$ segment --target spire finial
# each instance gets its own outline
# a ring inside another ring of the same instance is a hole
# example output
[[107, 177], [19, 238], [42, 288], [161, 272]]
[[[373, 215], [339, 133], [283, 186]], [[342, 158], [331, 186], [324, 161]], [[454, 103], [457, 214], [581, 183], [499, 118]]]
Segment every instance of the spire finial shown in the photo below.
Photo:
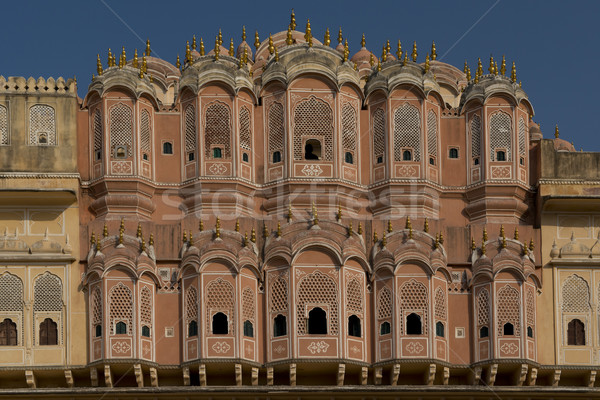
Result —
[[501, 237], [505, 237], [505, 234], [504, 227], [505, 226], [501, 225], [500, 230], [500, 235]]
[[291, 14], [290, 18], [290, 22], [289, 26], [291, 30], [295, 30], [296, 28], [296, 22], [294, 9], [293, 8]]
[[242, 35], [242, 41], [245, 41], [246, 39], [246, 30], [245, 26], [243, 26]]
[[516, 77], [516, 66], [514, 60], [512, 64], [511, 75], [511, 81], [512, 83], [516, 83], [517, 78]]
[[440, 232], [439, 236], [439, 240], [440, 244], [444, 244], [444, 237], [443, 232]]
[[362, 224], [363, 223], [359, 222], [357, 233], [360, 235], [362, 235], [363, 231]]
[[426, 217], [424, 221], [424, 232], [427, 233], [429, 232], [429, 227], [428, 218]]
[[124, 65], [125, 67], [126, 61], [126, 53], [124, 45], [122, 48], [122, 52], [119, 59], [119, 68], [122, 69]]
[[178, 53], [176, 61], [176, 65], [177, 69], [180, 69], [181, 67], [180, 57]]
[[234, 41], [233, 38], [231, 38], [230, 43], [229, 52], [229, 56], [234, 57], [235, 55], [234, 45]]
[[402, 66], [406, 66], [408, 62], [408, 53], [405, 52], [404, 55], [404, 57], [403, 61]]
[[369, 62], [371, 67], [373, 67], [375, 63], [374, 55], [371, 52], [370, 56], [370, 60]]
[[377, 71], [380, 72], [381, 70], [381, 61], [382, 60], [378, 59], [377, 67]]
[[135, 49], [134, 54], [133, 60], [132, 62], [132, 66], [135, 68], [139, 68], [138, 53], [137, 49]]
[[240, 231], [240, 228], [239, 219], [236, 220], [235, 231], [238, 232]]
[[268, 45], [269, 54], [274, 54], [275, 50], [275, 49], [272, 36], [273, 35], [269, 34]]
[[432, 41], [431, 52], [431, 60], [435, 60], [437, 59], [437, 55], [435, 43], [436, 42]]
[[266, 223], [264, 223], [263, 228], [263, 236], [264, 238], [268, 238], [270, 233], [269, 234], [269, 230]]
[[255, 40], [254, 44], [256, 49], [258, 49], [261, 43], [260, 42], [258, 31], [255, 31]]
[[150, 234], [149, 242], [149, 246], [154, 246], [154, 238], [153, 234]]
[[247, 247], [248, 245], [248, 235], [246, 231], [244, 235], [243, 244], [242, 242], [243, 247]]
[[467, 67], [467, 70], [466, 75], [467, 81], [471, 81], [471, 72], [470, 67]]
[[325, 46], [329, 46], [331, 42], [330, 37], [330, 33], [329, 28], [327, 28], [325, 34], [323, 43]]
[[288, 223], [291, 223], [293, 219], [292, 207], [290, 203], [288, 206], [288, 213], [287, 217]]
[[215, 236], [216, 238], [220, 238], [220, 218], [218, 217], [216, 218], [215, 231]]
[[365, 35], [363, 32], [361, 42], [361, 48], [365, 48], [366, 46], [366, 42]]
[[341, 26], [340, 26], [338, 34], [338, 44], [342, 44], [343, 42], [342, 30]]
[[201, 56], [204, 56], [205, 54], [205, 50], [203, 40], [201, 36], [200, 41], [200, 50], [199, 52]]
[[378, 235], [376, 229], [373, 234], [373, 241], [374, 243], [378, 242]]
[[506, 72], [506, 64], [505, 55], [503, 55], [502, 58], [500, 72], [502, 76], [505, 76]]
[[108, 237], [108, 230], [106, 222], [104, 223], [103, 232], [103, 236], [104, 238]]
[[531, 238], [530, 241], [529, 246], [529, 250], [532, 251], [533, 251], [535, 247], [534, 244], [533, 238]]
[[203, 221], [201, 219], [199, 222], [199, 230], [201, 233], [204, 229]]
[[529, 250], [526, 242], [524, 242], [523, 245], [523, 255], [528, 256], [529, 252]]
[[94, 245], [96, 241], [96, 237], [94, 232], [92, 232], [90, 239], [90, 244], [93, 245]]
[[440, 244], [439, 240], [439, 236], [437, 233], [435, 239], [434, 244], [434, 248], [437, 249], [439, 248], [439, 244]]
[[191, 46], [192, 50], [196, 50], [197, 48], [196, 40], [196, 36], [194, 34], [193, 37], [192, 44]]
[[186, 62], [190, 65], [192, 65], [193, 61], [193, 59], [190, 48], [189, 41], [187, 41], [186, 44]]
[[413, 46], [412, 54], [411, 54], [413, 62], [416, 62], [417, 60], [418, 55], [417, 48], [417, 44], [415, 40]]
[[555, 132], [554, 134], [555, 138], [559, 138], [559, 129], [557, 123], [555, 127]]
[[388, 233], [392, 233], [393, 231], [393, 227], [391, 219], [389, 220], [388, 221], [388, 225], [387, 229]]
[[344, 62], [346, 62], [348, 61], [349, 53], [348, 41], [346, 38], [344, 45], [344, 51], [343, 58]]
[[497, 76], [499, 71], [498, 68], [497, 62], [494, 62], [494, 75], [496, 75]]
[[317, 209], [314, 202], [313, 203], [313, 225], [318, 225], [319, 223], [318, 214]]
[[386, 50], [388, 54], [391, 54], [391, 48], [389, 39], [387, 39], [386, 44]]
[[219, 28], [218, 38], [219, 44], [220, 47], [223, 43], [222, 34], [221, 28]]
[[342, 218], [342, 210], [341, 205], [342, 204], [338, 203], [338, 209], [336, 217], [339, 220], [343, 219]]
[[490, 64], [488, 70], [490, 74], [494, 74], [495, 68], [494, 60], [492, 55], [490, 55]]
[[481, 251], [482, 255], [485, 255], [486, 253], [485, 239], [483, 239], [481, 247]]
[[402, 51], [401, 40], [398, 40], [397, 53], [396, 51], [397, 59], [400, 60], [401, 58], [403, 53]]
[[352, 221], [350, 221], [348, 227], [348, 236], [352, 236], [353, 234], [353, 226]]
[[502, 242], [501, 246], [503, 249], [507, 247], [506, 238], [504, 235], [502, 238]]
[[466, 58], [465, 60], [463, 70], [464, 73], [467, 74], [468, 68], [468, 64]]
[[312, 35], [311, 30], [310, 21], [311, 20], [307, 19], [305, 34], [304, 36], [307, 43], [308, 43], [309, 47], [312, 47], [313, 43], [312, 42]]
[[220, 48], [220, 41], [218, 35], [215, 40], [215, 46], [214, 51], [215, 61], [217, 61], [219, 60]]
[[405, 229], [411, 229], [412, 227], [411, 221], [409, 216], [408, 215], [406, 221], [405, 225]]
[[120, 245], [122, 245], [124, 240], [124, 230], [120, 230], [119, 234], [118, 243]]
[[293, 43], [292, 31], [290, 27], [288, 27], [286, 38], [286, 45], [292, 45]]
[[481, 58], [478, 58], [478, 66], [476, 74], [477, 77], [481, 77], [483, 74], [483, 69], [482, 65]]
[[146, 44], [145, 54], [146, 56], [150, 56], [151, 54], [150, 41], [151, 40], [147, 39]]
[[387, 60], [387, 49], [384, 43], [382, 50], [382, 54], [381, 59], [382, 62], [386, 62]]
[[381, 242], [382, 248], [386, 247], [387, 243], [387, 239], [386, 236], [385, 231], [384, 231]]
[[476, 247], [475, 239], [472, 236], [471, 245], [471, 251], [475, 251]]
[[278, 222], [276, 234], [276, 237], [281, 237], [282, 233], [281, 228], [281, 224], [282, 223]]
[[424, 73], [427, 74], [429, 72], [430, 68], [430, 61], [429, 54], [426, 55], [424, 70]]
[[514, 239], [517, 240], [519, 240], [519, 234], [518, 227], [515, 227], [514, 235]]
[[142, 228], [141, 223], [138, 223], [138, 225], [136, 235], [137, 238], [141, 238], [142, 236]]
[[254, 226], [251, 231], [251, 239], [250, 237], [251, 242], [255, 243], [256, 241], [256, 234]]
[[183, 230], [182, 242], [187, 242], [187, 234], [186, 230]]
[[100, 56], [98, 53], [97, 60], [97, 72], [100, 77], [103, 73], [102, 63], [100, 57]]

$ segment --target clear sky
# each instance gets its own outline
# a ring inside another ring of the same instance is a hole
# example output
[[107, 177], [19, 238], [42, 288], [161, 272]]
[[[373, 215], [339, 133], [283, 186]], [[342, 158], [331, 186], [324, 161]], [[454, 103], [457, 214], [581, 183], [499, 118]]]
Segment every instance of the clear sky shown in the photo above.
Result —
[[207, 51], [213, 47], [216, 34], [221, 27], [225, 44], [233, 37], [237, 48], [243, 24], [247, 29], [249, 42], [253, 41], [254, 30], [258, 30], [261, 38], [287, 29], [291, 7], [295, 9], [298, 30], [304, 31], [306, 19], [310, 18], [313, 35], [321, 40], [327, 27], [331, 30], [333, 44], [340, 26], [350, 45], [351, 55], [359, 49], [362, 32], [366, 34], [367, 48], [379, 56], [384, 41], [389, 38], [394, 48], [400, 38], [404, 49], [411, 49], [413, 41], [418, 41], [420, 63], [435, 39], [439, 59], [462, 69], [466, 58], [474, 73], [478, 56], [487, 72], [490, 54], [499, 62], [504, 53], [509, 67], [516, 60], [517, 74], [535, 109], [535, 121], [540, 123], [545, 138], [553, 137], [555, 123], [559, 125], [561, 138], [574, 142], [576, 148], [586, 151], [600, 151], [600, 130], [596, 121], [599, 111], [594, 99], [600, 94], [600, 82], [596, 68], [600, 63], [600, 1], [513, 0], [444, 1], [325, 1], [193, 1], [55, 0], [2, 1], [0, 32], [0, 76], [77, 77], [80, 96], [84, 96], [92, 74], [96, 72], [96, 54], [100, 53], [104, 66], [108, 47], [117, 52], [125, 45], [129, 59], [135, 47], [143, 51], [146, 38], [151, 40], [153, 55], [175, 62], [177, 54], [184, 55], [186, 40], [191, 40], [193, 34], [203, 38]]

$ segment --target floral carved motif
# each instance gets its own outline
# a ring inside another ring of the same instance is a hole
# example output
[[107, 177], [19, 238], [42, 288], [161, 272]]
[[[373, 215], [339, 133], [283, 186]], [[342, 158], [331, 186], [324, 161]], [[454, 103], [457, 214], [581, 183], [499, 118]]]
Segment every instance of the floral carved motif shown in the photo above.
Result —
[[319, 165], [312, 164], [310, 165], [305, 165], [302, 170], [305, 176], [317, 176], [322, 175], [323, 171]]
[[424, 349], [423, 345], [417, 342], [411, 342], [406, 346], [406, 350], [411, 354], [417, 354], [421, 353]]
[[328, 344], [323, 341], [319, 341], [321, 342], [311, 342], [311, 343], [307, 348], [311, 353], [312, 354], [321, 353], [325, 353], [329, 347], [329, 344]]
[[217, 353], [228, 353], [231, 348], [231, 347], [228, 343], [224, 342], [215, 342], [217, 343], [213, 344], [212, 349]]

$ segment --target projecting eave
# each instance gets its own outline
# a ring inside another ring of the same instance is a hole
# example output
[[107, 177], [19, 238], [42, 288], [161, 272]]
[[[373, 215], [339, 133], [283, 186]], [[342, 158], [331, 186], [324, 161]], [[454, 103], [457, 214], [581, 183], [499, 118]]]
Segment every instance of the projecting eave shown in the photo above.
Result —
[[472, 102], [484, 104], [492, 97], [502, 97], [508, 100], [512, 105], [516, 107], [523, 103], [527, 108], [530, 115], [534, 115], [534, 110], [524, 90], [515, 82], [511, 82], [509, 77], [498, 75], [483, 75], [478, 83], [471, 82], [465, 89], [461, 98], [460, 105], [460, 109], [461, 113]]
[[563, 212], [567, 211], [588, 212], [600, 212], [600, 196], [588, 195], [561, 195], [559, 196], [551, 195], [541, 197], [542, 212]]
[[125, 65], [124, 68], [112, 67], [104, 71], [103, 75], [95, 76], [88, 88], [88, 92], [85, 97], [82, 106], [87, 107], [91, 97], [96, 93], [101, 97], [106, 93], [114, 89], [118, 90], [120, 89], [130, 93], [136, 100], [145, 95], [151, 102], [157, 111], [160, 107], [155, 90], [148, 76], [141, 78], [139, 76], [139, 70]]

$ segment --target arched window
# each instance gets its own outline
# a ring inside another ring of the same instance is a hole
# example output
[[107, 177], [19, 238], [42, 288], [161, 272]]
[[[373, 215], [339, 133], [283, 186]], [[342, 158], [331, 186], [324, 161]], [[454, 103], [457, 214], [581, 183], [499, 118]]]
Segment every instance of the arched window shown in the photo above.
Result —
[[514, 328], [513, 324], [509, 323], [505, 323], [503, 327], [503, 335], [514, 335]]
[[7, 108], [4, 106], [0, 105], [0, 146], [5, 145], [9, 145], [10, 142], [9, 137], [8, 120], [8, 115]]
[[306, 141], [304, 159], [309, 160], [319, 160], [321, 157], [321, 142], [315, 139], [311, 139]]
[[348, 320], [348, 332], [349, 336], [357, 337], [361, 337], [361, 322], [359, 317], [355, 315], [351, 315]]
[[247, 320], [245, 320], [243, 326], [243, 332], [244, 336], [249, 337], [254, 337], [253, 325], [251, 321]]
[[125, 151], [122, 158], [132, 157], [133, 133], [133, 110], [129, 106], [122, 103], [119, 103], [110, 108], [109, 114], [110, 118], [109, 130], [110, 134], [110, 143], [111, 151], [114, 158], [118, 153], [118, 148], [120, 147]]
[[346, 152], [345, 155], [345, 162], [349, 164], [353, 164], [353, 154], [350, 152]]
[[308, 325], [308, 334], [327, 334], [327, 316], [325, 311], [319, 307], [315, 307], [309, 312]]
[[[231, 159], [231, 112], [229, 106], [221, 102], [215, 101], [206, 108], [204, 121], [205, 125], [204, 131], [205, 137], [204, 143], [206, 155], [208, 158], [212, 149], [213, 158], [220, 158]], [[219, 148], [219, 156], [215, 156], [215, 148]]]
[[52, 107], [45, 105], [35, 105], [30, 108], [29, 134], [30, 132], [29, 145], [37, 145], [39, 144], [57, 146], [56, 133], [55, 110]]
[[386, 122], [385, 117], [385, 113], [382, 108], [378, 108], [373, 115], [373, 154], [377, 164], [383, 163], [383, 159], [385, 150], [385, 128]]
[[392, 333], [391, 332], [391, 325], [389, 322], [385, 321], [386, 322], [381, 323], [380, 328], [380, 335], [384, 335]]
[[[314, 96], [310, 97], [299, 102], [295, 107], [292, 121], [293, 133], [293, 149], [294, 159], [299, 161], [304, 159], [311, 160], [316, 160], [333, 161], [333, 146], [334, 116], [333, 109], [323, 100]], [[306, 152], [306, 148], [309, 143], [312, 147], [312, 153]], [[303, 149], [305, 152], [303, 158]]]
[[407, 316], [406, 321], [407, 325], [406, 326], [406, 333], [409, 335], [421, 335], [422, 333], [422, 327], [421, 318], [418, 314], [414, 313], [412, 313]]
[[248, 153], [243, 153], [242, 157], [242, 161], [245, 162], [249, 162], [249, 157]]
[[172, 155], [173, 153], [173, 146], [171, 142], [164, 142], [163, 145], [163, 154], [168, 155]]
[[584, 324], [581, 320], [577, 319], [573, 319], [568, 323], [567, 332], [567, 344], [570, 345], [585, 346], [585, 328]]
[[410, 150], [404, 150], [402, 154], [402, 160], [405, 161], [411, 161], [412, 159], [412, 154]]
[[284, 315], [278, 314], [274, 319], [274, 337], [284, 336], [287, 335], [287, 325], [286, 318]]
[[458, 159], [459, 157], [459, 153], [457, 148], [451, 148], [449, 151], [449, 158], [452, 159]]
[[273, 163], [277, 163], [281, 161], [281, 153], [284, 147], [284, 115], [283, 104], [275, 102], [269, 107], [268, 114], [268, 145], [269, 153], [272, 154]]
[[489, 328], [486, 326], [482, 326], [479, 331], [479, 337], [481, 338], [485, 338], [489, 337]]
[[403, 148], [412, 148], [414, 152], [411, 156], [411, 160], [420, 161], [421, 147], [421, 118], [419, 108], [407, 103], [397, 108], [394, 112], [394, 155], [395, 161], [407, 161], [404, 157], [404, 152]]
[[222, 149], [218, 147], [214, 147], [213, 150], [212, 155], [213, 153], [213, 158], [219, 159], [222, 158]]
[[496, 153], [496, 157], [497, 161], [506, 161], [506, 152], [504, 151], [497, 151]]
[[0, 346], [17, 346], [17, 331], [16, 324], [11, 319], [7, 318], [2, 322], [0, 324]]
[[57, 338], [58, 334], [56, 321], [55, 323], [51, 318], [47, 318], [40, 324], [39, 333], [39, 345], [58, 345]]
[[281, 162], [281, 152], [279, 151], [275, 151], [273, 154], [273, 164]]
[[528, 326], [527, 329], [527, 336], [531, 338], [533, 338], [533, 328], [530, 326]]
[[99, 324], [95, 326], [95, 337], [101, 337], [102, 335], [102, 325]]
[[436, 336], [441, 337], [445, 337], [445, 329], [444, 324], [440, 321], [439, 320], [436, 324]]
[[188, 327], [188, 337], [192, 337], [197, 336], [198, 332], [198, 326], [196, 321], [194, 320], [193, 320], [189, 322]]
[[142, 336], [145, 337], [150, 337], [150, 330], [149, 326], [144, 325], [143, 327], [142, 325]]
[[194, 152], [190, 152], [188, 155], [188, 162], [190, 162], [194, 161], [195, 157], [195, 156]]
[[121, 321], [116, 324], [116, 331], [115, 329], [116, 334], [127, 334], [127, 324]]
[[227, 315], [221, 312], [219, 312], [213, 315], [212, 324], [212, 332], [213, 334], [224, 335], [228, 334], [228, 320]]
[[[489, 133], [490, 137], [490, 151], [491, 161], [511, 161], [512, 159], [511, 155], [512, 143], [512, 119], [509, 115], [502, 112], [498, 112], [491, 116], [490, 121]], [[500, 152], [502, 155], [503, 159], [500, 159]], [[494, 160], [494, 156], [496, 156], [496, 160]]]

